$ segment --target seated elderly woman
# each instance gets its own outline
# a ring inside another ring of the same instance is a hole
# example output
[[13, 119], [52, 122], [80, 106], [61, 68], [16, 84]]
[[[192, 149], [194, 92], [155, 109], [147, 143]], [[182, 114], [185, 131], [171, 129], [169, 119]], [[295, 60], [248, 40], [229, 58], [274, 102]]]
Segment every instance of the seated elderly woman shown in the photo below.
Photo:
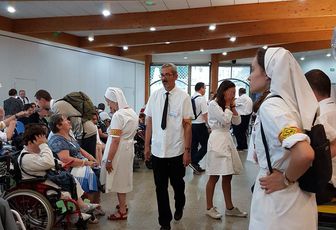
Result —
[[[100, 198], [100, 194], [98, 191], [98, 180], [96, 175], [92, 168], [94, 168], [97, 166], [97, 162], [95, 158], [79, 146], [78, 141], [70, 135], [71, 125], [70, 121], [62, 114], [56, 114], [51, 116], [49, 122], [49, 126], [54, 135], [50, 137], [48, 143], [53, 153], [57, 155], [62, 162], [64, 167], [70, 169], [72, 175], [74, 175], [81, 185], [81, 186], [86, 193], [91, 202], [95, 203], [99, 203]], [[97, 215], [104, 215], [104, 213], [99, 207]]]
[[[27, 179], [46, 176], [46, 171], [55, 168], [55, 159], [53, 156], [52, 152], [46, 143], [47, 142], [45, 134], [45, 130], [43, 126], [38, 124], [31, 124], [26, 126], [26, 129], [23, 135], [24, 148], [21, 153], [18, 159], [19, 164], [21, 168], [23, 179]], [[76, 179], [75, 181], [76, 183], [77, 203], [82, 213], [88, 212], [93, 210], [99, 206], [98, 204], [86, 204], [81, 197], [84, 193], [80, 185]], [[45, 183], [53, 187], [61, 189], [60, 187], [51, 181], [46, 179]], [[69, 192], [62, 191], [62, 198], [72, 198]], [[87, 216], [83, 214], [83, 219]]]

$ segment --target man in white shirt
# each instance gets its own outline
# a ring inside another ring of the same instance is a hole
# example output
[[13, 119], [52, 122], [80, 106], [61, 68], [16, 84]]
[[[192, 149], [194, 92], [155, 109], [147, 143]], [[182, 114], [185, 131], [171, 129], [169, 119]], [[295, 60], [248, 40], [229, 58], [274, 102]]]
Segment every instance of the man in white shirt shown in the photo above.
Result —
[[[199, 175], [206, 170], [200, 167], [199, 163], [205, 155], [207, 151], [207, 144], [209, 136], [208, 129], [206, 125], [208, 118], [208, 108], [206, 99], [204, 97], [206, 90], [205, 84], [202, 82], [198, 82], [195, 86], [195, 93], [192, 97], [192, 105], [194, 116], [192, 123], [192, 134], [191, 157], [191, 164], [189, 165], [193, 170], [195, 175]], [[199, 150], [199, 144], [201, 147]]]
[[238, 113], [241, 117], [241, 123], [238, 125], [233, 125], [233, 134], [235, 135], [237, 142], [237, 150], [239, 151], [244, 150], [248, 148], [247, 141], [247, 133], [252, 112], [253, 102], [251, 98], [247, 95], [246, 94], [246, 89], [240, 87], [239, 92], [239, 97], [235, 100], [236, 108], [236, 109]]
[[[317, 118], [317, 122], [323, 124], [327, 137], [331, 143], [336, 141], [336, 106], [335, 102], [330, 96], [331, 87], [331, 83], [329, 77], [322, 71], [317, 69], [313, 69], [305, 74], [306, 77], [319, 103], [320, 109], [320, 116]], [[324, 191], [316, 194], [316, 199], [318, 204], [326, 203], [331, 201], [336, 195], [336, 159], [335, 156], [332, 160], [333, 173], [331, 181], [327, 186]]]
[[148, 161], [150, 157], [150, 153], [152, 153], [152, 161], [159, 215], [158, 219], [162, 230], [171, 229], [170, 224], [172, 218], [172, 214], [169, 203], [168, 184], [169, 180], [174, 190], [175, 206], [174, 220], [179, 220], [182, 218], [185, 201], [185, 183], [183, 179], [185, 175], [185, 167], [189, 165], [190, 161], [191, 131], [191, 120], [193, 115], [190, 96], [180, 89], [176, 87], [175, 82], [178, 77], [176, 66], [171, 63], [162, 65], [161, 72], [161, 80], [164, 87], [154, 92], [149, 99], [145, 110], [146, 118], [145, 159]]

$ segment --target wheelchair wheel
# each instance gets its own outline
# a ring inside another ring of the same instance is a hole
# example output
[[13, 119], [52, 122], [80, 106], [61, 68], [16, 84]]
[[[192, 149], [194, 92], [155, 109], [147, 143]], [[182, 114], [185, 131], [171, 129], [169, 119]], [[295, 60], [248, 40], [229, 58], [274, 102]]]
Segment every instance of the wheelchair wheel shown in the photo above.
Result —
[[54, 221], [54, 211], [51, 205], [47, 199], [41, 194], [32, 190], [24, 189], [20, 189], [5, 195], [4, 199], [7, 200], [11, 208], [17, 211], [20, 215], [27, 229], [31, 229], [38, 230], [38, 229], [49, 230], [53, 227]]

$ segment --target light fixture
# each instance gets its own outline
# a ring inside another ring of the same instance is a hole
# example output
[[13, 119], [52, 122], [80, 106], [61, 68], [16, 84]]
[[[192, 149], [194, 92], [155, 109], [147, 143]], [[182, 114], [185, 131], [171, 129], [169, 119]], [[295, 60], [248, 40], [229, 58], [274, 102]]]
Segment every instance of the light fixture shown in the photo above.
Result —
[[111, 12], [109, 10], [105, 9], [102, 11], [103, 16], [107, 17], [111, 15]]
[[185, 56], [184, 58], [185, 60], [189, 58]]
[[12, 6], [8, 6], [7, 9], [8, 12], [11, 13], [15, 13], [16, 11], [16, 9]]
[[166, 41], [165, 44], [170, 44], [172, 42]]
[[156, 31], [156, 28], [154, 27], [150, 27], [150, 29], [148, 30], [152, 31]]
[[268, 47], [267, 45], [264, 45], [263, 48], [264, 49], [266, 50]]
[[93, 40], [94, 42], [94, 36], [93, 35], [89, 35], [88, 37], [88, 41], [92, 42]]
[[126, 45], [124, 45], [123, 48], [124, 51], [128, 50], [128, 46]]
[[149, 6], [155, 5], [156, 4], [152, 1], [154, 0], [146, 0], [145, 3], [148, 7]]
[[222, 55], [226, 56], [227, 54], [227, 52], [223, 52]]
[[300, 59], [301, 61], [305, 60], [305, 57], [301, 57]]
[[327, 53], [326, 56], [327, 57], [331, 57], [331, 53]]
[[216, 28], [216, 24], [212, 24], [209, 26], [209, 30], [214, 31]]
[[236, 37], [235, 36], [231, 36], [233, 37], [229, 37], [231, 38], [229, 39], [231, 42], [235, 42], [236, 41]]
[[200, 49], [200, 52], [204, 52], [204, 49]]

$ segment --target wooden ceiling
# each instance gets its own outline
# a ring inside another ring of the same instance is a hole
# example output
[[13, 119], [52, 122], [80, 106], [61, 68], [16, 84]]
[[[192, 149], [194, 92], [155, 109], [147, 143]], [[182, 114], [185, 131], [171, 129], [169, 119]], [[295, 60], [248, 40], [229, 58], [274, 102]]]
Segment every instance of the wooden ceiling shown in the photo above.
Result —
[[[223, 61], [250, 57], [254, 55], [257, 47], [265, 46], [283, 46], [294, 52], [298, 52], [330, 48], [330, 42], [333, 30], [336, 25], [336, 13], [335, 0], [294, 0], [288, 1], [207, 7], [188, 9], [113, 14], [108, 17], [97, 15], [13, 19], [0, 16], [0, 29], [78, 47], [120, 56], [144, 60], [146, 55], [180, 52], [193, 52], [203, 49], [209, 53], [218, 53], [218, 49], [227, 50], [234, 50], [225, 56], [221, 55], [219, 60]], [[83, 31], [88, 34], [98, 31], [107, 31], [119, 29], [122, 34], [114, 34], [96, 35], [93, 42], [89, 42], [87, 37], [74, 35]], [[141, 29], [149, 32], [122, 33], [123, 30], [130, 31], [130, 29]], [[212, 31], [208, 30], [208, 25], [216, 23], [216, 30]], [[236, 42], [229, 42], [230, 36], [237, 36]], [[148, 27], [157, 27], [157, 31], [150, 32]], [[122, 50], [123, 45], [130, 47], [127, 51]]]

